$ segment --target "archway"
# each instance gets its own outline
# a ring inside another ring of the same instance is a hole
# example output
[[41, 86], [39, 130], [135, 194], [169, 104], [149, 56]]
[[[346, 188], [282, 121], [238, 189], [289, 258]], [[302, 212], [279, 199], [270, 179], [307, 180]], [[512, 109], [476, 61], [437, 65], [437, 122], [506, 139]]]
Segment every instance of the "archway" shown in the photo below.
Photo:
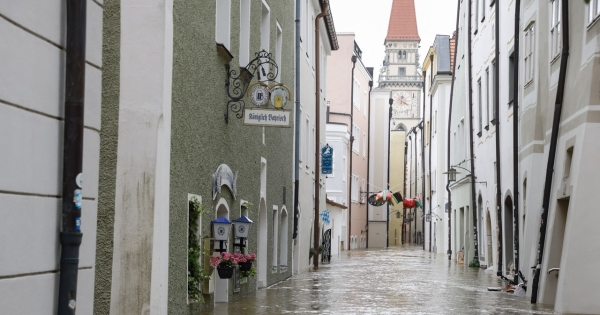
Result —
[[[229, 279], [221, 279], [217, 274], [215, 277], [215, 291], [214, 289], [215, 302], [228, 302], [228, 293]], [[224, 217], [229, 219], [229, 208], [227, 203], [225, 199], [221, 198], [217, 204], [216, 209], [216, 218]]]
[[281, 210], [280, 223], [280, 238], [279, 247], [280, 245], [279, 254], [280, 254], [279, 259], [279, 264], [281, 268], [287, 268], [288, 248], [288, 217], [287, 210], [284, 205]]
[[259, 288], [266, 287], [267, 285], [267, 247], [268, 243], [267, 239], [268, 225], [267, 218], [266, 201], [261, 197], [259, 208], [258, 229], [258, 239], [257, 276], [257, 284]]
[[513, 203], [511, 196], [507, 196], [505, 200], [504, 207], [504, 246], [504, 253], [505, 259], [503, 265], [505, 269], [505, 276], [512, 272], [512, 268], [517, 269], [513, 266], [514, 260], [514, 251], [513, 247], [514, 243], [513, 205]]
[[483, 243], [483, 235], [484, 235], [482, 227], [483, 227], [483, 202], [481, 194], [480, 193], [478, 198], [477, 205], [477, 240], [479, 247], [479, 260], [481, 261], [485, 259], [486, 254], [486, 250], [485, 246], [481, 246]]

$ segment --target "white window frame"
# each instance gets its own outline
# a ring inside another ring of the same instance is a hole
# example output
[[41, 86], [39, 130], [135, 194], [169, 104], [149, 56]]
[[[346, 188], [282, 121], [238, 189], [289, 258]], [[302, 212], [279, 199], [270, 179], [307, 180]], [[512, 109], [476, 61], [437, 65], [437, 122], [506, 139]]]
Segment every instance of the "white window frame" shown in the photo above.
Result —
[[367, 144], [366, 137], [366, 133], [363, 132], [363, 159], [366, 159]]
[[239, 42], [240, 40], [239, 49], [239, 63], [240, 67], [245, 67], [248, 65], [250, 58], [250, 38], [251, 4], [251, 0], [240, 0], [240, 35]]
[[479, 1], [481, 0], [475, 0], [474, 17], [473, 29], [473, 33], [476, 34], [478, 32], [479, 16]]
[[490, 73], [489, 69], [491, 69], [489, 67], [485, 69], [486, 75], [486, 128], [489, 127], [490, 117]]
[[481, 22], [485, 21], [486, 5], [486, 0], [482, 0], [482, 6], [481, 4], [482, 11], [482, 15]]
[[221, 44], [229, 51], [231, 46], [230, 43], [230, 33], [231, 29], [230, 25], [231, 17], [231, 0], [216, 0], [216, 8], [215, 39], [216, 43]]
[[360, 112], [360, 84], [356, 78], [354, 78], [353, 97], [352, 104], [353, 102], [354, 107], [356, 107]]
[[558, 56], [560, 52], [561, 46], [561, 0], [551, 0], [549, 12], [550, 12], [550, 44], [551, 62], [553, 62]]
[[308, 171], [310, 167], [309, 163], [310, 159], [310, 154], [311, 150], [310, 145], [312, 141], [310, 135], [311, 135], [310, 130], [310, 118], [308, 114], [307, 114], [305, 119], [305, 123], [304, 127], [305, 129], [304, 133], [306, 137], [305, 142], [304, 140], [305, 146], [305, 151], [304, 149], [305, 157], [305, 167], [307, 171]]
[[352, 174], [352, 182], [351, 201], [354, 202], [358, 202], [359, 188], [359, 179], [358, 175]]
[[533, 81], [534, 75], [533, 75], [535, 67], [534, 63], [534, 59], [535, 35], [535, 26], [533, 22], [525, 29], [524, 36], [524, 52], [525, 50], [524, 59], [524, 81], [526, 85]]
[[600, 16], [600, 0], [589, 0], [591, 1], [587, 4], [588, 20], [588, 24], [591, 24], [595, 22]]
[[[275, 56], [277, 65], [279, 65], [283, 64], [281, 63], [282, 57], [282, 45], [283, 41], [282, 38], [283, 32], [281, 27], [278, 21], [276, 21], [276, 35], [275, 52]], [[280, 84], [281, 80], [282, 67], [280, 66], [278, 67], [277, 76], [274, 80]]]
[[[260, 46], [261, 50], [265, 50], [266, 52], [270, 52], [270, 8], [268, 4], [263, 0], [262, 2], [261, 17], [260, 40]], [[268, 63], [262, 66], [265, 73], [269, 74], [270, 70], [268, 67]], [[262, 81], [266, 81], [268, 79], [264, 76]]]
[[479, 113], [478, 114], [479, 122], [478, 131], [480, 137], [483, 129], [483, 104], [482, 99], [483, 101], [482, 92], [482, 85], [481, 78], [479, 78], [477, 82], [478, 88], [478, 109]]
[[353, 124], [352, 127], [353, 127], [352, 131], [352, 135], [354, 139], [353, 143], [352, 144], [352, 151], [358, 154], [360, 153], [360, 128], [355, 124]]

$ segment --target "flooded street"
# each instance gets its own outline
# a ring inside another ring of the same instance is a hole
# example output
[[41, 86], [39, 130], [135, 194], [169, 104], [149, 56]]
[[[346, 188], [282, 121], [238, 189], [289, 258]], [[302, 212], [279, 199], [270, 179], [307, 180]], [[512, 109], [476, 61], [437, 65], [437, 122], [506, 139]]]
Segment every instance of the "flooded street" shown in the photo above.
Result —
[[331, 264], [321, 266], [318, 271], [301, 274], [235, 302], [217, 304], [214, 310], [208, 311], [202, 314], [457, 314], [555, 314], [550, 308], [530, 305], [528, 298], [515, 296], [504, 292], [488, 292], [487, 287], [505, 285], [491, 273], [481, 269], [458, 266], [453, 262], [449, 262], [446, 255], [426, 252], [419, 247], [395, 247], [387, 249], [345, 251], [333, 260]]

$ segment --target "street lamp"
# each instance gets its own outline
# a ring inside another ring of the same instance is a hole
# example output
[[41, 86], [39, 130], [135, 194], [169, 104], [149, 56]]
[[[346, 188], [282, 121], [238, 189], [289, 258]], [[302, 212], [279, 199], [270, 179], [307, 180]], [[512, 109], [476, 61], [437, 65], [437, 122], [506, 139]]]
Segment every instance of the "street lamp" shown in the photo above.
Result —
[[216, 252], [225, 252], [227, 249], [227, 242], [231, 226], [231, 222], [225, 217], [223, 216], [215, 220], [211, 221], [213, 230], [213, 234], [214, 240], [219, 241], [220, 243], [219, 249], [215, 249]]
[[[389, 102], [389, 106], [388, 129], [388, 155], [387, 162], [388, 160], [387, 181], [387, 189], [389, 192], [390, 188], [390, 165], [391, 163], [390, 158], [391, 146], [390, 148], [391, 138], [391, 132], [392, 112], [393, 98], [390, 97], [388, 101]], [[389, 247], [389, 225], [390, 217], [389, 219], [390, 210], [390, 206], [388, 201], [387, 206], [387, 213], [386, 217], [387, 222], [386, 237], [386, 247]]]
[[253, 222], [252, 220], [245, 216], [241, 216], [240, 218], [236, 219], [233, 221], [235, 225], [235, 237], [240, 239], [238, 244], [235, 244], [234, 242], [234, 246], [242, 247], [246, 247], [245, 241], [247, 238], [249, 233], [250, 227]]

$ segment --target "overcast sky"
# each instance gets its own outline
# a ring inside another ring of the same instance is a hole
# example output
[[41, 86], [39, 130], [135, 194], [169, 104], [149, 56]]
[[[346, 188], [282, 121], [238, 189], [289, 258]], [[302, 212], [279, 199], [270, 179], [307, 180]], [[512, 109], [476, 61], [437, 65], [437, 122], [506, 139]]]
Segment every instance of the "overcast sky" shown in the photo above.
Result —
[[[356, 34], [356, 41], [363, 53], [362, 60], [366, 67], [374, 67], [375, 79], [376, 82], [384, 57], [384, 43], [391, 11], [392, 0], [330, 0], [331, 8], [336, 32], [351, 32]], [[457, 0], [415, 0], [418, 28], [421, 40], [419, 53], [422, 61], [428, 49], [433, 43], [436, 34], [451, 35], [455, 28]]]

